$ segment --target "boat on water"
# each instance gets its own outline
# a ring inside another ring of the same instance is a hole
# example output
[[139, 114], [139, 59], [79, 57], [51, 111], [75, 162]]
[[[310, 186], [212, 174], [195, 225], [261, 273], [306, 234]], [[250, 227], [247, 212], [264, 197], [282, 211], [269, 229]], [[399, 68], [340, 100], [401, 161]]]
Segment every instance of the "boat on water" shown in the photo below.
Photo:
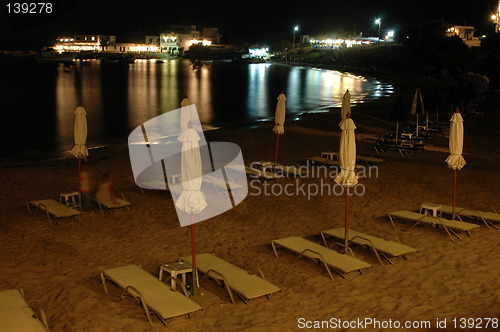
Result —
[[72, 53], [66, 52], [60, 53], [56, 51], [43, 51], [39, 54], [38, 61], [41, 62], [56, 62], [61, 63], [70, 62], [74, 61], [75, 57], [76, 57], [77, 53]]

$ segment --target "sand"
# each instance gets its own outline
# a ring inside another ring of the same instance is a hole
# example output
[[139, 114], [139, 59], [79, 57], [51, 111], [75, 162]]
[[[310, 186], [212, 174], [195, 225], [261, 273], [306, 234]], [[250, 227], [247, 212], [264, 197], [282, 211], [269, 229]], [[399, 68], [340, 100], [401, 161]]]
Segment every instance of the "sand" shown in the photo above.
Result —
[[[395, 265], [380, 265], [374, 254], [360, 247], [352, 247], [356, 257], [374, 265], [362, 274], [350, 273], [345, 280], [336, 274], [331, 281], [323, 267], [284, 250], [275, 258], [270, 243], [273, 239], [296, 235], [321, 243], [320, 231], [334, 227], [344, 227], [344, 197], [333, 195], [256, 195], [264, 186], [253, 183], [247, 198], [234, 209], [197, 225], [197, 252], [211, 252], [253, 273], [257, 273], [256, 264], [261, 267], [267, 279], [283, 290], [269, 298], [258, 298], [245, 305], [239, 298], [233, 305], [225, 291], [210, 280], [204, 280], [201, 285], [221, 298], [206, 305], [190, 319], [184, 316], [171, 319], [166, 329], [155, 316], [151, 327], [141, 309], [133, 299], [120, 300], [118, 288], [110, 284], [110, 297], [104, 293], [99, 274], [102, 270], [129, 264], [137, 264], [157, 276], [160, 265], [190, 254], [190, 230], [179, 226], [170, 194], [157, 191], [140, 191], [133, 178], [126, 146], [115, 146], [92, 151], [88, 162], [94, 175], [109, 171], [115, 175], [117, 188], [133, 204], [130, 211], [116, 211], [109, 215], [101, 215], [97, 209], [83, 213], [80, 224], [61, 219], [60, 225], [50, 226], [44, 215], [29, 216], [25, 204], [27, 200], [51, 198], [58, 199], [59, 193], [76, 189], [77, 162], [71, 158], [1, 168], [0, 289], [23, 288], [29, 303], [44, 306], [51, 331], [293, 331], [306, 327], [318, 327], [327, 320], [335, 328], [342, 320], [361, 330], [384, 330], [393, 324], [428, 322], [433, 329], [446, 320], [449, 331], [464, 318], [477, 318], [473, 323], [486, 327], [486, 318], [500, 318], [499, 266], [500, 260], [500, 231], [488, 230], [483, 224], [468, 237], [461, 233], [462, 240], [451, 241], [443, 230], [421, 225], [408, 232], [393, 229], [386, 214], [393, 210], [418, 210], [423, 202], [452, 203], [452, 172], [445, 164], [448, 140], [446, 132], [432, 136], [423, 152], [403, 158], [396, 152], [378, 155], [386, 160], [379, 165], [377, 176], [359, 179], [365, 190], [364, 194], [350, 198], [350, 226], [356, 230], [393, 240], [396, 234], [403, 243], [420, 249], [406, 259], [393, 259]], [[458, 174], [458, 206], [483, 210], [500, 209], [498, 147], [500, 140], [495, 127], [500, 118], [497, 94], [490, 94], [485, 104], [487, 112], [483, 118], [467, 119], [464, 154], [467, 164]], [[337, 151], [339, 142], [338, 108], [329, 113], [304, 116], [300, 121], [289, 121], [280, 142], [280, 162], [288, 164], [304, 164], [304, 160], [327, 150]], [[229, 141], [240, 145], [246, 163], [274, 157], [274, 139], [269, 122], [256, 126], [226, 128], [205, 133], [209, 141]], [[375, 154], [371, 138], [394, 129], [394, 124], [386, 120], [394, 99], [353, 107], [353, 118], [357, 125], [358, 153]], [[278, 185], [332, 183], [334, 179], [322, 177], [279, 181]], [[366, 319], [374, 320], [380, 325], [354, 325]], [[407, 229], [410, 223], [398, 223], [399, 229]]]

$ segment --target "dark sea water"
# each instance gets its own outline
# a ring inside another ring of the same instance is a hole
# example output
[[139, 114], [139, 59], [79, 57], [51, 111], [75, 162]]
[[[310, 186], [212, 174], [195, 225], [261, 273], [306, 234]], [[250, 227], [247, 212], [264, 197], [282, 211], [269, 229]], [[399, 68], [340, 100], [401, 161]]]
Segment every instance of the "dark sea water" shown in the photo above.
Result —
[[28, 62], [0, 62], [0, 80], [2, 124], [0, 150], [0, 159], [35, 159], [41, 157], [66, 155], [73, 146], [74, 109], [81, 103], [87, 111], [88, 133], [88, 147], [126, 143], [129, 133], [140, 124], [156, 116], [180, 107], [180, 102], [185, 94], [196, 105], [202, 124], [208, 127], [223, 127], [228, 125], [250, 123], [261, 120], [273, 120], [278, 95], [283, 90], [287, 97], [287, 119], [298, 119], [302, 113], [316, 112], [340, 107], [345, 90], [349, 88], [352, 104], [363, 103], [387, 96], [393, 92], [393, 87], [375, 80], [335, 71], [278, 64], [249, 64], [225, 62], [213, 62], [194, 70], [188, 60], [169, 60], [159, 64], [154, 61], [137, 60], [133, 63], [109, 63], [98, 60], [77, 60], [71, 70], [65, 70], [62, 64], [55, 64]]

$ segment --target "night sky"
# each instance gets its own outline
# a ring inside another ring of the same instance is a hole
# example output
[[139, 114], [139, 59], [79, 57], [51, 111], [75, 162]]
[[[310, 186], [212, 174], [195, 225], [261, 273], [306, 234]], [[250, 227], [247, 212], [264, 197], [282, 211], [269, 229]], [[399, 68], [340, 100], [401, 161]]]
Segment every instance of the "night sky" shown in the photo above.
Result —
[[223, 43], [234, 42], [269, 43], [275, 41], [293, 39], [293, 25], [300, 26], [300, 33], [313, 35], [333, 31], [344, 31], [351, 34], [362, 32], [364, 36], [376, 36], [378, 27], [373, 20], [379, 16], [382, 20], [381, 31], [393, 30], [397, 31], [406, 25], [414, 25], [441, 18], [455, 25], [475, 25], [479, 35], [494, 30], [490, 17], [498, 3], [498, 0], [477, 0], [469, 3], [432, 0], [423, 0], [415, 2], [397, 0], [393, 1], [359, 1], [355, 2], [343, 1], [305, 1], [295, 5], [290, 2], [240, 1], [229, 2], [217, 1], [208, 1], [197, 3], [184, 1], [124, 0], [52, 0], [54, 11], [50, 14], [8, 14], [6, 4], [14, 1], [0, 1], [2, 5], [0, 16], [0, 46], [13, 45], [36, 45], [51, 44], [57, 36], [80, 34], [116, 34], [118, 42], [143, 42], [146, 34], [157, 34], [168, 29], [173, 24], [192, 24], [200, 28], [204, 26], [215, 26], [223, 36]]

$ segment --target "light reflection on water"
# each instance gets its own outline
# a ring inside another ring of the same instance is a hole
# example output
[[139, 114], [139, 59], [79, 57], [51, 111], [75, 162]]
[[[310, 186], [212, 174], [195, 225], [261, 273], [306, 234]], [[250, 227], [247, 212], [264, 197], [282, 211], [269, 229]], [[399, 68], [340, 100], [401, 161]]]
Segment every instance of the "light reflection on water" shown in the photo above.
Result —
[[[87, 111], [88, 131], [88, 145], [93, 146], [126, 141], [129, 133], [138, 125], [160, 114], [178, 108], [184, 95], [196, 104], [202, 124], [209, 126], [222, 126], [233, 123], [246, 123], [273, 118], [277, 97], [282, 90], [287, 95], [287, 118], [294, 119], [302, 113], [340, 107], [346, 88], [350, 91], [352, 104], [362, 103], [390, 95], [393, 90], [392, 86], [375, 80], [336, 71], [277, 64], [246, 64], [222, 62], [214, 62], [194, 70], [188, 60], [172, 60], [159, 63], [152, 61], [137, 61], [132, 64], [106, 63], [96, 60], [76, 61], [76, 66], [69, 72], [63, 70], [62, 65], [49, 67], [6, 68], [7, 74], [0, 78], [2, 85], [10, 84], [11, 88], [7, 91], [6, 98], [11, 98], [7, 104], [18, 109], [44, 112], [32, 118], [20, 112], [13, 114], [13, 123], [25, 122], [25, 129], [7, 129], [7, 135], [23, 135], [23, 139], [17, 140], [16, 150], [44, 149], [59, 152], [71, 150], [73, 143], [74, 110], [81, 103]], [[39, 78], [29, 88], [33, 93], [34, 98], [26, 98], [25, 81], [35, 75]], [[46, 129], [34, 133], [30, 128], [36, 128], [42, 126]], [[52, 143], [45, 147], [43, 141]], [[44, 64], [36, 64], [32, 66], [44, 66]]]

